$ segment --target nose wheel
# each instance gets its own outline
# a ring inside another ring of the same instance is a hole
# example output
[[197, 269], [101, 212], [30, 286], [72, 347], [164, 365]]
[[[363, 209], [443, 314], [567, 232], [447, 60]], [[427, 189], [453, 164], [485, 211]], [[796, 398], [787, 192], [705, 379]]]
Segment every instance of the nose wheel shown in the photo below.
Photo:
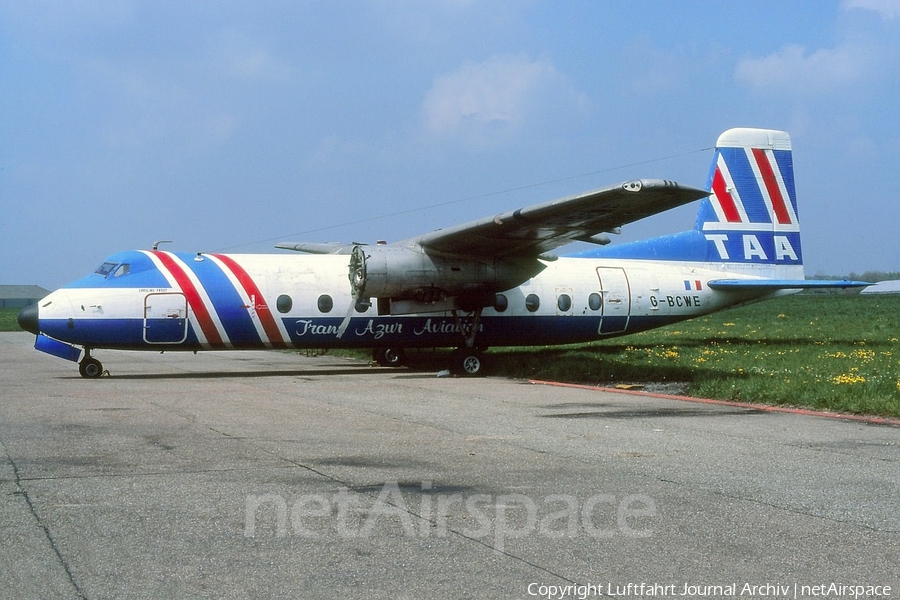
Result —
[[79, 372], [82, 377], [90, 379], [99, 378], [104, 372], [102, 364], [100, 361], [90, 356], [86, 350], [86, 355], [79, 364]]

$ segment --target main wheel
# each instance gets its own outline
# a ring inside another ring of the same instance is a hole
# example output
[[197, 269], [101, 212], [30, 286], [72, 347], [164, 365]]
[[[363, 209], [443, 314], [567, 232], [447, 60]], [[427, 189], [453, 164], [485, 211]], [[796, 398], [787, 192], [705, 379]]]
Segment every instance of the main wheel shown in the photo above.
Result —
[[88, 356], [79, 363], [79, 371], [82, 377], [87, 378], [98, 378], [102, 375], [103, 371], [102, 363], [98, 360]]
[[476, 350], [465, 348], [461, 348], [454, 352], [453, 359], [453, 370], [463, 376], [471, 377], [482, 376], [485, 374], [484, 366], [485, 362], [484, 355]]
[[404, 365], [406, 361], [405, 353], [402, 348], [377, 348], [373, 350], [373, 357], [376, 362], [383, 366], [394, 367], [400, 367]]

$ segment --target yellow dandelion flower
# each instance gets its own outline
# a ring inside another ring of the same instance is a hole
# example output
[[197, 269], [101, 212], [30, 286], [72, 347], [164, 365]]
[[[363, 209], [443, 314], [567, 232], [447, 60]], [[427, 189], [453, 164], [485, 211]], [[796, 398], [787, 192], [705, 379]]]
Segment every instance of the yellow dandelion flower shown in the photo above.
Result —
[[836, 376], [831, 379], [832, 383], [836, 385], [850, 385], [860, 383], [864, 383], [867, 379], [857, 373], [849, 373], [847, 374], [843, 374]]

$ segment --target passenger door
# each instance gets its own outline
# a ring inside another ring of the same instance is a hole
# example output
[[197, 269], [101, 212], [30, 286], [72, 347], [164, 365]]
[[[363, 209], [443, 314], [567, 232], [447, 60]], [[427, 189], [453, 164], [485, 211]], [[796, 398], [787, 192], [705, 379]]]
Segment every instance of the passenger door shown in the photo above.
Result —
[[150, 293], [144, 299], [144, 318], [143, 333], [144, 341], [150, 344], [175, 344], [185, 342], [187, 335], [187, 304], [185, 296], [181, 293]]
[[602, 300], [602, 316], [598, 334], [609, 334], [623, 332], [627, 329], [630, 317], [631, 303], [631, 293], [628, 278], [624, 269], [616, 267], [597, 267], [597, 272], [600, 282], [600, 288]]

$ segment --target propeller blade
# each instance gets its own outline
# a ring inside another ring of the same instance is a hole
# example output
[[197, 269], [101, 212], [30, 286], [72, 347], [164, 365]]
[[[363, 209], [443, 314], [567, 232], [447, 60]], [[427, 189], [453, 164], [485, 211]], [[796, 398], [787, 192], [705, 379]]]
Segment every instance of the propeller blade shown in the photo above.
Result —
[[352, 250], [349, 265], [349, 279], [352, 293], [350, 305], [346, 314], [337, 331], [337, 338], [341, 338], [348, 327], [354, 311], [364, 294], [367, 280], [366, 267], [366, 258], [364, 249], [359, 245], [355, 245]]
[[337, 338], [340, 339], [348, 327], [354, 311], [360, 299], [360, 294], [359, 291], [353, 294], [349, 308], [337, 331]]

